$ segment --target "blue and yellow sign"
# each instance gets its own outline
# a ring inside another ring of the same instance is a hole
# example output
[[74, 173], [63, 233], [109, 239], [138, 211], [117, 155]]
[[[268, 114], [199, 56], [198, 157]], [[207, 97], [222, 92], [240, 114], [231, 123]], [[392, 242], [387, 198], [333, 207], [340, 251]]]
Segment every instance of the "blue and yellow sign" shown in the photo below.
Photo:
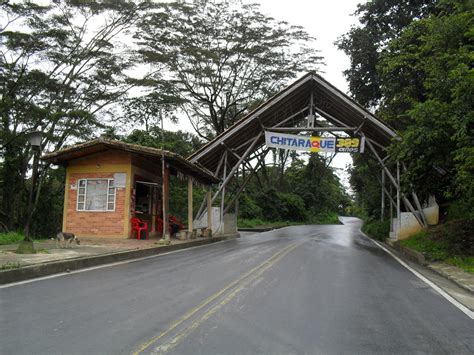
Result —
[[283, 149], [303, 151], [316, 152], [351, 153], [363, 153], [364, 149], [364, 139], [352, 137], [341, 138], [331, 137], [324, 137], [304, 136], [278, 133], [265, 131], [266, 146]]

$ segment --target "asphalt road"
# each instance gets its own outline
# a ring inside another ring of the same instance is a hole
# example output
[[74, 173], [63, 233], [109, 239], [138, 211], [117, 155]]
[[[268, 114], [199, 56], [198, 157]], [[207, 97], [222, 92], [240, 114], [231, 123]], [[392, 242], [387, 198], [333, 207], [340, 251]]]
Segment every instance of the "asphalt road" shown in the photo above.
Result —
[[120, 353], [219, 354], [376, 354], [385, 353], [474, 354], [474, 321], [448, 302], [369, 240], [358, 232], [359, 224], [355, 219], [346, 219], [346, 225], [291, 227], [153, 258], [0, 289], [0, 354], [116, 354]]

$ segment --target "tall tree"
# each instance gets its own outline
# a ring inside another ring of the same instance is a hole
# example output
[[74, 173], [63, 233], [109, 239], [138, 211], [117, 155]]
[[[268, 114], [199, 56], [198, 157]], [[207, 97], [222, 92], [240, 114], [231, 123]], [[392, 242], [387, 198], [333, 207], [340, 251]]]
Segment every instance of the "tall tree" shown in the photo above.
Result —
[[411, 0], [407, 1], [393, 0], [374, 0], [359, 4], [354, 14], [360, 22], [360, 26], [353, 26], [349, 32], [341, 36], [335, 44], [349, 56], [351, 65], [344, 73], [348, 81], [351, 94], [359, 103], [366, 107], [377, 106], [382, 96], [380, 89], [380, 79], [377, 69], [380, 59], [380, 54], [390, 41], [398, 37], [403, 30], [414, 20], [427, 16], [433, 10], [436, 0]]
[[[471, 142], [474, 135], [473, 99], [474, 95], [472, 49], [474, 12], [471, 0], [401, 1], [376, 1], [361, 5], [356, 13], [360, 15], [361, 26], [354, 28], [339, 40], [339, 46], [351, 56], [351, 68], [345, 73], [349, 80], [352, 95], [365, 105], [375, 105], [379, 116], [397, 129], [402, 139], [391, 147], [391, 159], [399, 159], [406, 167], [402, 178], [404, 187], [415, 190], [425, 196], [435, 194], [439, 199], [462, 200], [466, 203], [466, 210], [473, 215], [474, 188], [473, 151]], [[377, 192], [363, 190], [358, 182], [362, 179], [376, 182], [370, 175], [370, 163], [355, 161], [352, 182], [356, 192], [372, 194]], [[369, 212], [376, 209], [369, 206]]]
[[161, 10], [150, 12], [140, 23], [141, 32], [137, 35], [143, 61], [152, 65], [165, 65], [170, 75], [170, 80], [176, 87], [175, 93], [184, 100], [183, 111], [187, 114], [197, 133], [202, 138], [209, 139], [222, 132], [261, 100], [278, 90], [299, 72], [318, 69], [321, 64], [321, 58], [313, 47], [313, 39], [300, 27], [277, 21], [260, 13], [256, 4], [245, 4], [237, 0], [225, 1], [196, 1], [192, 3], [168, 3], [162, 4]]
[[474, 42], [474, 8], [470, 0], [440, 0], [431, 16], [414, 22], [403, 31], [399, 38], [390, 42], [386, 50], [381, 53], [381, 62], [378, 70], [382, 81], [381, 89], [384, 94], [381, 110], [384, 115], [397, 122], [401, 130], [402, 141], [391, 149], [395, 157], [406, 163], [407, 169], [404, 177], [407, 182], [414, 185], [418, 191], [436, 194], [440, 197], [451, 199], [455, 198], [469, 201], [471, 213], [474, 217], [474, 178], [472, 140], [474, 136], [474, 75], [472, 51]]
[[182, 101], [178, 97], [168, 94], [161, 86], [161, 90], [154, 89], [154, 90], [141, 96], [137, 96], [124, 99], [122, 103], [124, 113], [122, 121], [126, 124], [131, 124], [136, 129], [136, 124], [143, 125], [147, 132], [160, 123], [162, 119], [167, 118], [174, 123], [178, 123], [178, 119], [175, 113], [179, 105]]
[[[0, 72], [1, 158], [4, 162], [0, 169], [1, 191], [1, 209], [9, 227], [18, 227], [23, 217], [21, 208], [24, 197], [25, 184], [31, 153], [26, 137], [29, 132], [41, 128], [45, 134], [42, 143], [42, 148], [57, 149], [63, 146], [67, 140], [90, 137], [104, 122], [98, 117], [110, 104], [117, 101], [129, 88], [124, 72], [132, 63], [124, 45], [118, 38], [132, 28], [139, 17], [137, 13], [148, 5], [121, 2], [115, 3], [68, 1], [57, 0], [46, 6], [38, 5], [31, 2], [1, 3], [2, 28], [0, 34]], [[40, 193], [38, 188], [47, 175], [49, 166], [40, 166], [38, 186], [34, 186], [37, 201]]]

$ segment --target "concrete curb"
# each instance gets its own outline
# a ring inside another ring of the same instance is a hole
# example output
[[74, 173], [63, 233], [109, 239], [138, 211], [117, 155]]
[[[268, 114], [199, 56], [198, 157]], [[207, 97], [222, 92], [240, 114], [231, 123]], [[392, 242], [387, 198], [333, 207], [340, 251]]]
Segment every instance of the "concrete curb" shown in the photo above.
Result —
[[[444, 267], [456, 268], [454, 266], [450, 266], [446, 264], [440, 263], [433, 263], [427, 262], [423, 254], [419, 252], [403, 246], [398, 243], [384, 243], [385, 245], [390, 247], [398, 252], [399, 256], [403, 256], [408, 259], [425, 267], [443, 277], [451, 281], [461, 288], [473, 294], [474, 294], [474, 288], [472, 288], [468, 285], [464, 283], [455, 276], [443, 270], [443, 266]], [[466, 273], [462, 270], [457, 268], [461, 273]]]
[[398, 243], [389, 243], [390, 246], [401, 253], [406, 257], [412, 261], [416, 262], [424, 266], [429, 265], [426, 261], [425, 256], [421, 253], [417, 251], [408, 248]]
[[208, 239], [194, 241], [178, 244], [142, 249], [105, 254], [51, 262], [21, 267], [16, 269], [4, 270], [0, 271], [0, 285], [15, 282], [71, 271], [106, 264], [156, 255], [178, 250], [215, 243], [216, 242], [235, 239], [235, 235], [231, 236], [215, 237]]
[[270, 227], [266, 227], [264, 228], [238, 228], [238, 231], [251, 232], [263, 232], [270, 231], [276, 228]]
[[458, 278], [453, 275], [449, 273], [444, 271], [442, 267], [438, 267], [438, 265], [442, 265], [444, 266], [445, 264], [436, 263], [432, 263], [426, 265], [428, 268], [439, 275], [444, 277], [455, 283], [456, 285], [473, 294], [474, 296], [474, 288], [473, 288], [459, 280]]

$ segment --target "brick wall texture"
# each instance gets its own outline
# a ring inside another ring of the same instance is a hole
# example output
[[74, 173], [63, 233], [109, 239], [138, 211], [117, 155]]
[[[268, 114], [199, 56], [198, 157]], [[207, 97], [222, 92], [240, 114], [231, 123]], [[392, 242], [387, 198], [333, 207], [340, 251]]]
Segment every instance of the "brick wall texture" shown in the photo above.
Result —
[[[78, 180], [86, 178], [88, 179], [101, 178], [113, 178], [114, 173], [96, 172], [83, 172], [79, 173], [69, 173], [69, 184], [65, 187], [69, 189], [66, 214], [66, 222], [64, 228], [65, 231], [73, 233], [79, 236], [113, 236], [128, 237], [128, 233], [124, 234], [124, 227], [126, 192], [125, 188], [116, 188], [115, 211], [103, 211], [97, 212], [77, 211], [77, 195], [78, 189], [71, 189], [71, 185], [76, 185], [78, 188]], [[105, 152], [70, 162], [69, 166], [82, 166], [86, 167], [90, 166], [90, 171], [96, 170], [98, 165], [109, 164], [125, 164], [130, 163], [130, 159], [128, 155], [120, 152]]]

